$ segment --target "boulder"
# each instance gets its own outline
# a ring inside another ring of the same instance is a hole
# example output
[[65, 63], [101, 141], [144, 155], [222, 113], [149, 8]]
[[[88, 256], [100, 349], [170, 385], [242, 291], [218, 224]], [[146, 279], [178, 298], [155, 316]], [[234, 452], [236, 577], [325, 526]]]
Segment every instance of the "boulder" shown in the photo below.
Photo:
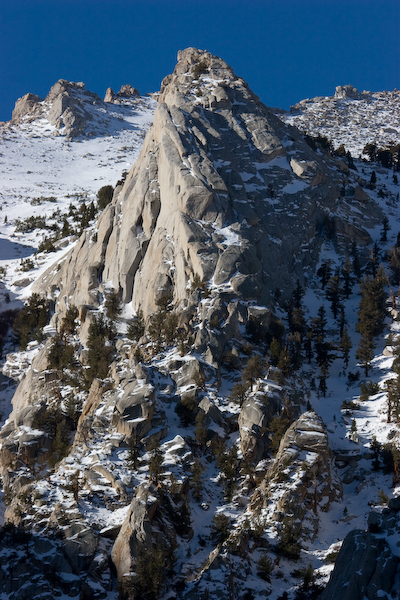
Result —
[[335, 99], [346, 99], [348, 98], [358, 100], [362, 99], [363, 96], [354, 86], [350, 85], [346, 85], [342, 86], [337, 86], [335, 90], [334, 100]]
[[353, 530], [345, 538], [337, 558], [327, 586], [320, 596], [320, 600], [335, 600], [339, 597], [343, 600], [362, 600], [366, 598], [370, 600], [388, 600], [392, 597], [390, 593], [393, 585], [399, 559], [393, 555], [386, 540], [378, 537], [371, 533], [360, 530]]
[[138, 489], [135, 497], [132, 501], [128, 512], [113, 546], [111, 553], [111, 559], [120, 580], [125, 576], [128, 576], [134, 569], [138, 547], [141, 544], [147, 548], [152, 548], [152, 534], [151, 523], [158, 506], [157, 500], [149, 494], [149, 488], [143, 483]]
[[[269, 502], [268, 498], [273, 494], [278, 498], [276, 505], [275, 518], [279, 520], [288, 515], [301, 522], [301, 528], [304, 536], [314, 539], [318, 531], [319, 523], [318, 510], [328, 511], [331, 502], [340, 500], [342, 496], [342, 486], [335, 467], [332, 452], [329, 445], [327, 433], [321, 418], [315, 412], [305, 412], [288, 429], [281, 441], [278, 452], [273, 463], [268, 470], [260, 487], [265, 507]], [[258, 495], [256, 505], [260, 499]], [[292, 480], [294, 485], [289, 485]]]
[[19, 122], [21, 119], [27, 115], [32, 115], [32, 117], [38, 116], [41, 112], [42, 108], [39, 104], [44, 101], [38, 96], [34, 94], [28, 93], [22, 97], [17, 100], [15, 107], [12, 113], [12, 122], [15, 123]]
[[244, 401], [241, 409], [238, 422], [239, 426], [241, 449], [245, 459], [257, 463], [264, 457], [268, 448], [268, 426], [274, 415], [278, 410], [280, 406], [280, 399], [275, 395], [270, 395], [258, 393], [253, 394]]

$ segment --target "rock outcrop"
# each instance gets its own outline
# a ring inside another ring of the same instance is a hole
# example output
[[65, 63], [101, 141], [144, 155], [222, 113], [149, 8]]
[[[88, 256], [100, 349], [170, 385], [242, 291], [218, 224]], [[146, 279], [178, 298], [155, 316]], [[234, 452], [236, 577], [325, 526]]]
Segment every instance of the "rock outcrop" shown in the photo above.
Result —
[[30, 93], [17, 100], [12, 116], [11, 124], [17, 124], [23, 121], [32, 121], [39, 118], [46, 118], [53, 128], [53, 135], [61, 135], [71, 140], [79, 136], [96, 136], [102, 128], [106, 129], [112, 118], [107, 109], [106, 103], [120, 104], [138, 102], [140, 97], [138, 90], [130, 85], [123, 85], [118, 93], [114, 94], [112, 89], [108, 88], [104, 101], [96, 94], [87, 90], [83, 82], [71, 82], [60, 78], [52, 87], [44, 100], [35, 95]]
[[[100, 216], [96, 243], [84, 235], [57, 273], [45, 273], [37, 287], [52, 289], [61, 300], [68, 296], [75, 305], [97, 305], [101, 281], [112, 282], [114, 289], [120, 290], [123, 302], [131, 302], [135, 310], [141, 308], [146, 316], [155, 311], [158, 297], [172, 293], [175, 304], [188, 305], [188, 285], [195, 276], [224, 290], [226, 300], [256, 300], [260, 303], [268, 303], [277, 287], [287, 297], [297, 279], [306, 282], [308, 272], [318, 260], [320, 247], [327, 235], [335, 235], [338, 248], [349, 243], [357, 228], [366, 234], [358, 238], [361, 245], [369, 243], [370, 237], [366, 229], [381, 220], [380, 210], [372, 202], [365, 206], [362, 215], [340, 196], [339, 187], [341, 176], [337, 171], [332, 178], [332, 165], [307, 145], [298, 131], [283, 124], [251, 91], [245, 81], [235, 75], [225, 62], [207, 52], [190, 48], [179, 53], [176, 70], [163, 81], [153, 126], [146, 137], [141, 154], [122, 187], [116, 188], [113, 201]], [[346, 228], [340, 225], [344, 218], [348, 224]], [[292, 233], [289, 238], [283, 233], [289, 229]]]
[[[253, 507], [262, 505], [273, 510], [271, 516], [274, 520], [281, 521], [287, 516], [301, 523], [302, 534], [311, 539], [315, 538], [319, 525], [318, 510], [328, 511], [331, 502], [340, 500], [342, 496], [342, 486], [334, 465], [333, 455], [329, 445], [327, 433], [321, 418], [316, 413], [307, 412], [302, 414], [298, 420], [291, 425], [282, 438], [276, 458], [268, 471], [263, 482], [253, 498]], [[276, 498], [276, 502], [270, 502], [271, 497]]]
[[360, 530], [353, 530], [346, 537], [336, 560], [334, 569], [331, 575], [328, 585], [321, 595], [319, 600], [335, 600], [339, 597], [343, 600], [362, 600], [366, 598], [370, 600], [389, 600], [399, 559], [393, 555], [386, 540], [371, 533]]
[[137, 98], [141, 95], [138, 90], [129, 84], [126, 84], [121, 86], [120, 90], [115, 94], [112, 88], [110, 86], [107, 90], [104, 98], [104, 102], [109, 103], [114, 103], [118, 104], [122, 102], [123, 104], [124, 99], [130, 99]]
[[271, 386], [265, 391], [260, 391], [250, 395], [243, 403], [238, 420], [241, 447], [242, 453], [245, 459], [257, 463], [266, 455], [269, 445], [268, 441], [269, 433], [268, 426], [274, 416], [279, 410], [281, 402], [278, 386]]
[[41, 108], [40, 103], [43, 100], [38, 96], [32, 93], [28, 93], [22, 97], [17, 100], [15, 107], [12, 113], [12, 122], [15, 123], [20, 121], [24, 116], [29, 115], [32, 119], [41, 114]]

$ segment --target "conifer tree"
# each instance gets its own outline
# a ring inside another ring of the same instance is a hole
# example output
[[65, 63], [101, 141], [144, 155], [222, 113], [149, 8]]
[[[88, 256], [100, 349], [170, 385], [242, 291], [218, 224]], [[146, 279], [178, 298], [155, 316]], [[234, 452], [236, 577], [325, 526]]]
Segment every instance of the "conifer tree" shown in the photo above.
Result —
[[156, 442], [152, 444], [150, 457], [149, 464], [149, 476], [150, 480], [157, 484], [163, 470], [163, 453], [160, 446], [160, 442]]
[[384, 328], [384, 322], [386, 315], [386, 296], [384, 288], [386, 281], [386, 276], [382, 267], [378, 268], [375, 278], [371, 279], [368, 275], [360, 282], [361, 294], [360, 307], [358, 313], [357, 331], [363, 336], [371, 340], [382, 333]]
[[372, 357], [373, 359], [373, 353], [374, 347], [372, 338], [366, 336], [362, 336], [356, 353], [356, 357], [360, 362], [362, 367], [364, 368], [365, 376], [368, 377], [369, 371], [371, 367]]
[[106, 314], [108, 319], [113, 322], [121, 314], [122, 308], [120, 296], [118, 291], [114, 290], [107, 294], [105, 302], [105, 306]]
[[332, 273], [330, 263], [326, 261], [322, 263], [320, 267], [317, 271], [317, 275], [320, 277], [321, 281], [322, 290], [324, 290], [326, 285], [330, 278]]
[[352, 263], [353, 271], [356, 277], [359, 278], [361, 274], [361, 269], [359, 256], [356, 242], [353, 239], [351, 251]]
[[106, 342], [108, 335], [109, 329], [102, 313], [98, 315], [94, 317], [89, 327], [88, 334], [88, 340], [87, 344], [88, 350], [89, 380], [90, 382], [96, 377], [103, 379], [107, 376], [109, 364], [110, 364], [113, 351], [112, 347]]
[[277, 366], [279, 359], [280, 354], [282, 350], [281, 344], [279, 342], [275, 337], [273, 337], [270, 346], [269, 353], [269, 357], [270, 361], [273, 366]]
[[138, 309], [137, 313], [132, 319], [129, 324], [127, 332], [127, 337], [131, 340], [137, 341], [144, 335], [145, 329], [145, 325], [143, 313], [142, 309]]
[[381, 240], [382, 242], [386, 242], [387, 240], [387, 232], [388, 232], [390, 228], [389, 224], [389, 220], [387, 216], [385, 215], [383, 219], [382, 224]]
[[344, 327], [342, 335], [340, 341], [339, 345], [339, 349], [342, 353], [342, 355], [346, 369], [347, 369], [349, 361], [349, 354], [352, 347], [352, 343], [351, 338], [346, 327]]
[[335, 320], [337, 316], [340, 305], [340, 280], [339, 273], [340, 272], [336, 271], [335, 275], [330, 278], [327, 284], [326, 289], [326, 297], [331, 303], [331, 309]]
[[265, 363], [259, 355], [253, 355], [249, 360], [246, 366], [243, 371], [242, 376], [242, 380], [244, 383], [248, 383], [252, 390], [256, 379], [263, 377], [265, 367]]
[[343, 293], [347, 300], [349, 299], [351, 292], [352, 285], [353, 281], [352, 276], [353, 268], [351, 262], [349, 258], [347, 258], [345, 263], [341, 269], [341, 274], [343, 282]]

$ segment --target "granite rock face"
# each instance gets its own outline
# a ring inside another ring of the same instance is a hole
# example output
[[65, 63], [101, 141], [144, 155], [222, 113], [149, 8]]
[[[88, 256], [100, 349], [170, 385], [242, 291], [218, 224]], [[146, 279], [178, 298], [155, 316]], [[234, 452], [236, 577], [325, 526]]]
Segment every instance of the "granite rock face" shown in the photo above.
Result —
[[329, 445], [327, 433], [321, 418], [315, 412], [305, 412], [287, 430], [281, 441], [278, 452], [273, 463], [266, 474], [265, 478], [253, 500], [253, 506], [269, 506], [269, 497], [276, 497], [274, 519], [281, 520], [288, 516], [302, 523], [302, 531], [305, 536], [314, 539], [318, 532], [319, 522], [318, 511], [328, 511], [331, 502], [340, 500], [342, 496], [342, 486], [334, 464], [333, 455]]
[[308, 272], [318, 261], [320, 247], [327, 235], [334, 235], [337, 248], [343, 247], [359, 231], [357, 242], [364, 246], [371, 240], [367, 228], [381, 220], [380, 210], [373, 202], [365, 203], [362, 214], [341, 198], [339, 190], [342, 174], [335, 172], [333, 177], [331, 162], [311, 149], [297, 130], [285, 124], [270, 111], [224, 61], [208, 53], [190, 47], [178, 54], [178, 63], [173, 73], [164, 79], [153, 125], [146, 137], [140, 157], [129, 173], [122, 188], [117, 186], [112, 204], [105, 209], [98, 222], [97, 243], [84, 234], [57, 274], [47, 272], [37, 284], [52, 290], [61, 299], [68, 296], [77, 307], [83, 304], [97, 305], [100, 282], [108, 281], [135, 310], [141, 308], [146, 316], [155, 311], [158, 297], [172, 293], [175, 305], [187, 306], [188, 287], [195, 276], [222, 287], [230, 300], [255, 300], [264, 304], [269, 302], [273, 291], [279, 287], [285, 298], [291, 293], [295, 281], [306, 282]]
[[321, 595], [319, 600], [334, 600], [338, 598], [345, 600], [361, 600], [366, 597], [370, 600], [389, 600], [399, 559], [393, 555], [386, 540], [378, 537], [371, 533], [360, 530], [353, 530], [346, 536], [338, 556], [327, 587]]

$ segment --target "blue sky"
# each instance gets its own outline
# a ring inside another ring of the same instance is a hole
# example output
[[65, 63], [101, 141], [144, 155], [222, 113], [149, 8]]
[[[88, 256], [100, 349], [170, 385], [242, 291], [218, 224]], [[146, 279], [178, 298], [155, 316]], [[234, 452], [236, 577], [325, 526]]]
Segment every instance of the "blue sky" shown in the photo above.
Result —
[[244, 78], [265, 104], [285, 108], [304, 98], [319, 95], [333, 95], [336, 86], [350, 83], [361, 90], [377, 90], [400, 88], [400, 0], [91, 0], [90, 0], [0, 0], [0, 120], [8, 120], [17, 98], [30, 91], [44, 97], [59, 78], [84, 82], [87, 88], [103, 97], [108, 85], [117, 91], [122, 84], [129, 83], [144, 93], [159, 90], [161, 79], [173, 70], [178, 50], [190, 46], [206, 49], [226, 60], [240, 76]]

